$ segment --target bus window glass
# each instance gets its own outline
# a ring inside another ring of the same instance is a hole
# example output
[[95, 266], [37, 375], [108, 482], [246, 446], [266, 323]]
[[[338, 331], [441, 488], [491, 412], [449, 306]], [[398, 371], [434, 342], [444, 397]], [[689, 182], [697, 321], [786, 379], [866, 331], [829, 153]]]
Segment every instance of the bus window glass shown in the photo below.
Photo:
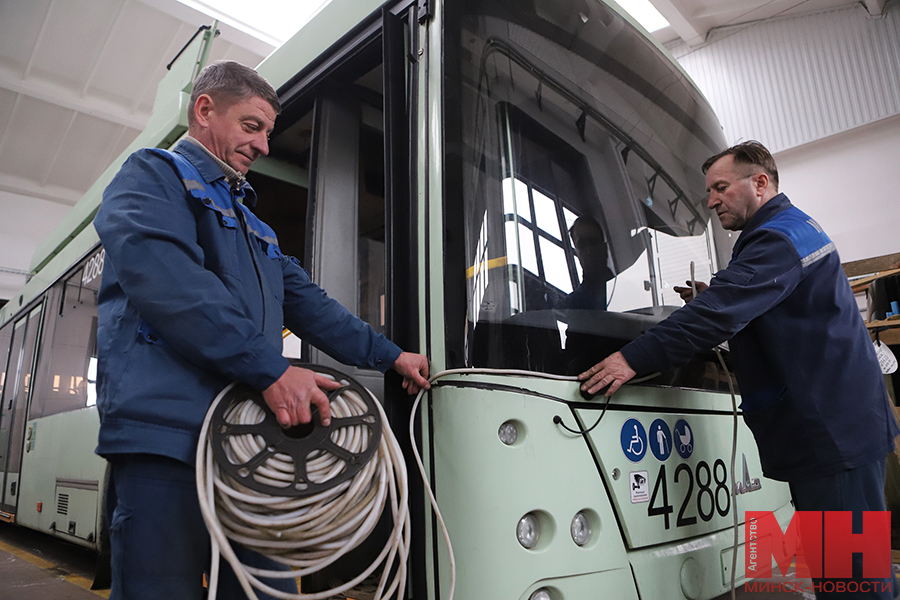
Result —
[[[383, 87], [383, 69], [381, 63], [367, 58], [361, 62], [349, 64], [334, 74], [320, 89], [312, 90], [294, 103], [300, 109], [285, 110], [280, 127], [270, 142], [270, 154], [250, 171], [248, 178], [261, 199], [253, 211], [275, 230], [284, 251], [297, 257], [316, 282], [324, 286], [328, 293], [382, 334], [386, 331], [385, 182]], [[264, 175], [271, 164], [282, 165], [277, 174], [282, 187], [274, 190]], [[320, 206], [310, 205], [309, 193], [317, 188], [324, 191]], [[290, 239], [297, 246], [297, 240], [305, 240], [307, 247], [288, 251], [284, 241]], [[304, 173], [291, 183], [284, 177], [292, 172]], [[357, 231], [355, 237], [345, 236], [351, 226]]]
[[10, 323], [0, 329], [0, 399], [2, 399], [3, 391], [7, 377], [7, 368], [12, 332], [12, 324]]
[[[308, 197], [309, 179], [310, 143], [312, 135], [312, 112], [304, 115], [283, 134], [270, 139], [270, 155], [258, 157], [246, 178], [256, 192], [259, 200], [252, 210], [262, 221], [271, 226], [276, 233], [281, 250], [285, 255], [293, 257], [308, 270], [306, 259]], [[284, 338], [283, 353], [286, 357], [309, 360], [303, 354], [302, 340], [292, 333]]]
[[5, 486], [0, 504], [0, 510], [9, 511], [14, 509], [16, 500], [15, 493], [21, 463], [24, 432], [24, 419], [34, 381], [34, 360], [36, 355], [43, 309], [43, 302], [16, 322], [11, 344], [9, 385], [4, 389], [2, 417], [0, 421], [0, 443], [6, 458], [0, 457], [0, 470], [6, 472]]
[[[13, 323], [9, 323], [4, 329], [5, 335], [10, 337], [6, 343], [9, 345], [8, 358], [8, 367], [5, 372], [4, 386], [0, 398], [0, 479], [2, 479], [7, 464], [11, 426], [11, 421], [13, 420], [17, 382], [20, 374], [20, 366], [22, 362], [22, 342], [26, 329], [27, 319], [23, 318]], [[0, 500], [2, 500], [3, 488], [0, 488]]]
[[48, 343], [40, 360], [37, 384], [29, 415], [32, 419], [96, 405], [96, 381], [97, 359], [96, 333], [97, 327], [97, 297], [100, 285], [104, 253], [102, 249], [89, 258], [84, 265], [54, 286], [49, 297], [59, 310], [48, 312], [44, 338]]
[[[460, 164], [464, 208], [467, 297], [465, 348], [460, 352], [469, 366], [530, 369], [570, 375], [577, 374], [618, 349], [684, 304], [672, 288], [685, 284], [693, 261], [697, 280], [708, 280], [716, 265], [704, 178], [698, 166], [720, 147], [702, 134], [715, 119], [705, 102], [686, 89], [668, 90], [677, 69], [648, 58], [647, 43], [635, 30], [617, 28], [605, 5], [584, 2], [583, 13], [557, 10], [549, 0], [538, 0], [527, 6], [511, 0], [467, 1], [460, 17], [458, 72], [449, 78], [459, 97], [460, 143], [448, 143], [448, 164]], [[725, 382], [715, 363], [699, 356], [691, 365], [658, 379], [657, 383], [725, 390]], [[650, 84], [646, 70], [629, 70], [630, 63], [662, 70]]]
[[[367, 126], [366, 120], [374, 122], [382, 120], [381, 111], [363, 104], [363, 124], [360, 128], [358, 223], [358, 246], [359, 290], [358, 297], [360, 318], [368, 323], [379, 333], [385, 333], [385, 227], [384, 144], [383, 133], [375, 127]], [[366, 119], [367, 114], [371, 115], [372, 119]]]

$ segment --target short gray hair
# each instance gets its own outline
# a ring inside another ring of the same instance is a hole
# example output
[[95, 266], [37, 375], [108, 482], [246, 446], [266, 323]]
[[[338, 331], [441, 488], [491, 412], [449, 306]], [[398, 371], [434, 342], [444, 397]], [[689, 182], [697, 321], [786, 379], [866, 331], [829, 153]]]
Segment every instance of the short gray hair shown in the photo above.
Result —
[[189, 125], [194, 122], [194, 108], [200, 95], [207, 94], [215, 101], [224, 103], [228, 105], [256, 97], [260, 97], [271, 105], [277, 116], [281, 111], [281, 107], [276, 91], [268, 82], [253, 69], [235, 61], [221, 60], [212, 63], [203, 69], [194, 82], [189, 104], [188, 117]]

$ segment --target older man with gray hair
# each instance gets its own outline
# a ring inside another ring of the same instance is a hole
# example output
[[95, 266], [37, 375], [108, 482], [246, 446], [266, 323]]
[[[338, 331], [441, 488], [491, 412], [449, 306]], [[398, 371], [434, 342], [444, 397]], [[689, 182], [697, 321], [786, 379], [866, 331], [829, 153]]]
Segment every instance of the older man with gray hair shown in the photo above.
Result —
[[[863, 511], [885, 511], [884, 489], [887, 454], [892, 451], [898, 428], [871, 340], [833, 244], [817, 222], [791, 204], [787, 196], [778, 190], [778, 174], [774, 159], [762, 144], [746, 141], [711, 157], [703, 165], [709, 196], [708, 203], [725, 229], [740, 231], [729, 265], [717, 273], [709, 285], [698, 283], [696, 298], [690, 287], [675, 288], [689, 304], [581, 375], [584, 390], [594, 393], [607, 386], [607, 397], [637, 373], [661, 372], [686, 363], [696, 351], [707, 350], [727, 340], [741, 389], [743, 418], [755, 436], [765, 476], [788, 482], [797, 511], [851, 511], [855, 533], [860, 533]], [[853, 580], [839, 587], [833, 579], [814, 579], [817, 599], [840, 597], [892, 599], [897, 589], [892, 572], [867, 580], [862, 578], [862, 561], [858, 554], [853, 561]], [[856, 593], [833, 592], [852, 581]]]

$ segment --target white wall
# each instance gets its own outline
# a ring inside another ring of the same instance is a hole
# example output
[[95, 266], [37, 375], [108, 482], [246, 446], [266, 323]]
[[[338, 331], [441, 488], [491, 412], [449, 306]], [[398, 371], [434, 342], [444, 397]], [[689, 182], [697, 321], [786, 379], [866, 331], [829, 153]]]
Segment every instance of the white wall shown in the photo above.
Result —
[[900, 116], [895, 116], [875, 123], [775, 154], [779, 170], [780, 190], [786, 193], [793, 203], [818, 221], [838, 247], [842, 262], [864, 259], [900, 251]]
[[771, 152], [779, 152], [869, 124], [900, 114], [900, 1], [889, 2], [882, 17], [871, 17], [861, 2], [851, 2], [842, 7], [786, 17], [780, 17], [711, 31], [707, 44], [694, 50], [681, 43], [669, 49], [704, 93], [721, 121], [729, 144], [748, 139], [763, 140]]
[[[40, 243], [49, 235], [71, 208], [70, 206], [2, 191], [0, 191], [0, 268], [28, 272], [32, 256]], [[10, 299], [26, 282], [25, 276], [0, 271], [0, 299]]]
[[900, 251], [900, 41], [900, 1], [888, 2], [882, 17], [871, 17], [861, 3], [855, 1], [833, 9], [761, 21], [712, 31], [706, 44], [696, 49], [679, 42], [668, 48], [703, 91], [722, 123], [728, 145], [755, 138], [774, 153], [779, 169], [781, 188], [797, 206], [818, 220], [837, 246], [843, 263]]

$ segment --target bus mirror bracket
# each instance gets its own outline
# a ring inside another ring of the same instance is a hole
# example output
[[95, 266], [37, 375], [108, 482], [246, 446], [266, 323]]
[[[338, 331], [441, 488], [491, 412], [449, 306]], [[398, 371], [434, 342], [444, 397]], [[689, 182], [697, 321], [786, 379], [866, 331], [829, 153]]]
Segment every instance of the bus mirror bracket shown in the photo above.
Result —
[[434, 16], [434, 0], [417, 0], [418, 6], [418, 22], [421, 24], [428, 20], [431, 20]]

